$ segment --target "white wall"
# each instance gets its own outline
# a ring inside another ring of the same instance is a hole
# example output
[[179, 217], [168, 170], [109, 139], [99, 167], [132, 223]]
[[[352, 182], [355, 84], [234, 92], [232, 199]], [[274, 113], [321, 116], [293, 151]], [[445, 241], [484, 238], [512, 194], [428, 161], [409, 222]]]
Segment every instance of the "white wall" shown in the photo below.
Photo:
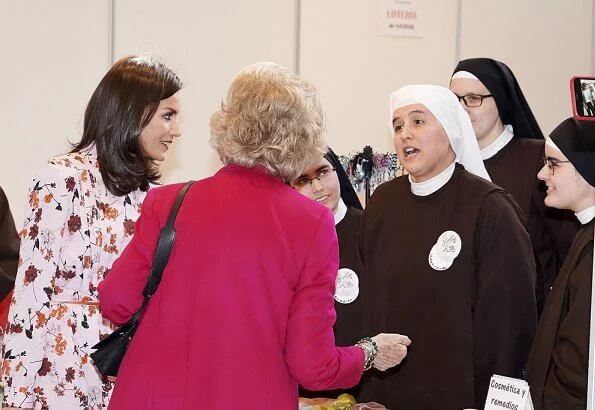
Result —
[[[66, 140], [77, 141], [82, 133], [82, 119], [87, 100], [110, 65], [110, 0], [87, 2], [68, 0], [30, 4], [0, 0], [0, 38], [4, 60], [0, 67], [0, 76], [4, 81], [5, 98], [0, 101], [0, 124], [4, 124], [3, 137], [7, 144], [0, 166], [0, 185], [7, 192], [17, 227], [22, 226], [27, 191], [32, 175], [52, 156], [69, 150]], [[275, 61], [289, 68], [295, 67], [295, 0], [210, 1], [176, 0], [167, 1], [113, 0], [114, 54], [115, 59], [128, 54], [147, 51], [163, 57], [166, 64], [178, 72], [186, 88], [182, 91], [183, 135], [173, 147], [163, 169], [164, 182], [201, 178], [211, 174], [222, 165], [208, 144], [209, 134], [208, 123], [211, 113], [217, 109], [235, 73], [246, 65], [262, 60]]]
[[[516, 74], [546, 134], [569, 113], [568, 79], [573, 73], [595, 74], [593, 0], [573, 0], [567, 3], [551, 0], [425, 0], [426, 31], [423, 38], [382, 37], [377, 35], [377, 0], [263, 0], [243, 1], [171, 0], [165, 3], [154, 0], [96, 0], [92, 2], [57, 0], [50, 2], [14, 2], [0, 0], [0, 45], [3, 54], [0, 75], [3, 80], [4, 98], [0, 100], [0, 121], [5, 148], [0, 165], [0, 183], [9, 197], [17, 225], [21, 227], [27, 187], [34, 173], [50, 156], [69, 150], [65, 140], [77, 141], [80, 136], [84, 108], [90, 95], [110, 64], [110, 4], [114, 4], [114, 57], [149, 50], [164, 57], [165, 62], [178, 71], [185, 84], [182, 97], [184, 136], [174, 145], [163, 171], [166, 182], [205, 177], [221, 166], [208, 143], [208, 119], [220, 102], [234, 74], [245, 65], [261, 60], [274, 60], [288, 67], [297, 67], [296, 43], [299, 47], [300, 72], [318, 86], [327, 105], [330, 143], [339, 154], [359, 150], [367, 143], [379, 151], [393, 151], [387, 124], [387, 100], [391, 91], [407, 83], [426, 82], [446, 85], [456, 61], [458, 43], [461, 57], [490, 56], [506, 61]], [[301, 3], [300, 38], [296, 39], [296, 3]], [[457, 6], [461, 3], [461, 33], [457, 38]]]
[[557, 0], [462, 0], [461, 58], [490, 57], [506, 62], [515, 74], [544, 134], [549, 134], [558, 123], [572, 115], [569, 81], [573, 75], [595, 75], [595, 70], [592, 34], [595, 28], [593, 24], [593, 0], [575, 0], [564, 2]]
[[182, 92], [182, 136], [172, 147], [162, 169], [165, 182], [202, 178], [211, 174], [221, 166], [215, 151], [208, 145], [209, 133], [208, 124], [212, 113], [218, 109], [235, 74], [245, 66], [261, 60], [274, 61], [291, 69], [295, 66], [295, 6], [293, 1], [266, 0], [236, 1], [225, 0], [212, 2], [189, 0], [168, 0], [167, 7], [146, 7], [146, 0], [116, 1], [115, 16], [115, 57], [119, 58], [125, 55], [149, 50], [166, 58], [166, 63], [178, 72], [185, 86]]
[[446, 85], [448, 75], [455, 61], [456, 21], [456, 0], [426, 1], [429, 5], [423, 15], [426, 31], [423, 38], [384, 37], [378, 35], [378, 2], [370, 0], [302, 0], [302, 7], [300, 57], [301, 73], [316, 84], [322, 93], [328, 112], [328, 142], [337, 153], [360, 151], [364, 145], [369, 144], [376, 150], [382, 152], [393, 151], [393, 146], [389, 128], [388, 99], [391, 92], [406, 84], [427, 82]]
[[[329, 141], [336, 152], [345, 153], [359, 150], [368, 143], [379, 152], [393, 152], [393, 147], [387, 123], [389, 93], [403, 85], [424, 82], [447, 86], [458, 58], [491, 57], [504, 61], [512, 68], [543, 130], [547, 134], [562, 120], [571, 115], [569, 80], [575, 74], [595, 74], [595, 59], [592, 36], [595, 32], [593, 0], [574, 0], [565, 3], [557, 0], [423, 0], [427, 33], [421, 38], [377, 36], [376, 17], [378, 2], [370, 0], [302, 0], [300, 64], [302, 73], [315, 82], [322, 92], [328, 109]], [[457, 34], [457, 9], [460, 5], [460, 32]]]
[[85, 105], [96, 84], [108, 67], [108, 0], [82, 2], [75, 0], [61, 0], [57, 2], [19, 2], [2, 0], [0, 6], [0, 48], [2, 55], [0, 70], [3, 97], [0, 101], [0, 121], [2, 125], [1, 138], [5, 142], [0, 168], [0, 183], [9, 198], [17, 226], [22, 226], [27, 188], [36, 170], [50, 157], [68, 150], [67, 140], [77, 141], [80, 133]]

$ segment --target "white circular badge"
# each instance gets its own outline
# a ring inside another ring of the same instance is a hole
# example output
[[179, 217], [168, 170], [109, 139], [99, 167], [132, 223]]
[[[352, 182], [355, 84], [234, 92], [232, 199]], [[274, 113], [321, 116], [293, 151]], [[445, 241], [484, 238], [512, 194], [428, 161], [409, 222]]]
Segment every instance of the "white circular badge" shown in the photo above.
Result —
[[454, 260], [459, 254], [461, 250], [462, 246], [462, 242], [460, 236], [456, 232], [449, 230], [441, 234], [438, 239], [435, 246], [437, 248], [436, 251], [438, 255], [445, 259]]
[[336, 280], [336, 286], [334, 298], [338, 302], [344, 304], [348, 304], [356, 300], [359, 294], [359, 279], [357, 274], [353, 270], [346, 268], [341, 268], [338, 272]]
[[430, 266], [435, 270], [442, 271], [449, 269], [452, 265], [454, 259], [445, 258], [441, 256], [438, 250], [437, 245], [434, 245], [429, 253], [428, 258], [428, 262]]

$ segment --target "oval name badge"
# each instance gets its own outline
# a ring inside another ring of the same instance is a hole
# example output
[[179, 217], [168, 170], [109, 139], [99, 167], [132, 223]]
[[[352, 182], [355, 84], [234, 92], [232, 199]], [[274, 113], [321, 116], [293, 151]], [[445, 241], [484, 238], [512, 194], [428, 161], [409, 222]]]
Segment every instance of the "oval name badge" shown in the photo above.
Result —
[[448, 269], [452, 266], [454, 259], [449, 259], [442, 257], [437, 249], [437, 245], [434, 245], [429, 253], [428, 258], [428, 262], [430, 266], [435, 270], [439, 271], [443, 271]]
[[428, 256], [428, 264], [435, 270], [441, 271], [449, 269], [458, 255], [460, 254], [462, 247], [462, 241], [458, 233], [451, 230], [447, 230], [441, 234], [436, 242], [431, 249]]
[[461, 250], [462, 246], [462, 242], [460, 236], [455, 231], [449, 230], [442, 233], [439, 237], [435, 245], [437, 248], [436, 250], [440, 256], [446, 259], [450, 259], [454, 260], [459, 254]]
[[353, 270], [346, 268], [342, 268], [338, 270], [335, 286], [336, 288], [334, 298], [337, 302], [344, 304], [349, 304], [356, 300], [359, 294], [359, 279], [357, 274]]

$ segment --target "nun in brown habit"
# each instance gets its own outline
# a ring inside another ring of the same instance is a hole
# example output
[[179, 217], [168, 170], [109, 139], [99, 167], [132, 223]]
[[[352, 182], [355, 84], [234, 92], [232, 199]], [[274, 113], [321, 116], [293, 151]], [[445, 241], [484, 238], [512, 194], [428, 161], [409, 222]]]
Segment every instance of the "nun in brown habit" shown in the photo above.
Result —
[[20, 240], [16, 230], [13, 218], [7, 198], [1, 187], [0, 190], [0, 301], [6, 297], [13, 288], [16, 274], [19, 254]]
[[545, 145], [545, 164], [537, 176], [547, 184], [546, 206], [573, 211], [581, 225], [562, 268], [554, 283], [541, 318], [529, 358], [526, 375], [533, 401], [536, 410], [586, 409], [587, 399], [587, 386], [589, 347], [594, 225], [595, 219], [595, 123], [578, 121], [571, 118], [562, 122], [551, 134]]
[[363, 389], [362, 399], [379, 402], [394, 410], [483, 408], [490, 377], [495, 373], [516, 378], [522, 374], [536, 325], [536, 309], [534, 296], [535, 264], [530, 240], [522, 222], [519, 207], [510, 195], [490, 181], [482, 160], [469, 118], [451, 91], [443, 87], [428, 85], [403, 86], [390, 97], [390, 119], [398, 158], [409, 174], [383, 184], [376, 190], [364, 212], [358, 246], [363, 268], [364, 323], [368, 330], [399, 331], [413, 340], [407, 358], [398, 369], [374, 376]]
[[578, 226], [571, 214], [565, 211], [549, 209], [544, 206], [545, 186], [535, 177], [541, 167], [544, 148], [544, 137], [515, 76], [508, 66], [502, 62], [487, 58], [472, 58], [460, 61], [455, 69], [450, 82], [450, 88], [456, 95], [470, 117], [480, 148], [482, 158], [492, 181], [506, 190], [515, 198], [525, 217], [525, 223], [537, 255], [538, 263], [537, 293], [538, 307], [542, 308], [544, 300], [563, 262]]
[[[357, 260], [356, 239], [362, 216], [362, 205], [339, 159], [330, 147], [320, 161], [307, 169], [295, 180], [290, 183], [292, 187], [302, 194], [330, 209], [334, 217], [339, 247], [339, 270], [337, 276], [335, 295], [335, 307], [337, 318], [333, 327], [335, 339], [337, 346], [351, 346], [363, 337], [362, 312], [361, 298], [359, 294], [359, 276], [357, 266]], [[347, 391], [308, 392], [304, 390], [299, 391], [301, 397], [336, 397], [340, 394], [346, 392], [357, 394], [359, 390], [355, 387]]]
[[361, 306], [359, 294], [359, 276], [357, 272], [356, 238], [359, 228], [362, 215], [362, 205], [347, 175], [334, 151], [329, 148], [320, 161], [307, 169], [295, 180], [289, 183], [295, 190], [330, 209], [334, 217], [339, 246], [339, 256], [340, 262], [336, 285], [335, 302], [335, 309], [337, 313], [337, 318], [334, 328], [335, 339], [338, 346], [350, 346], [363, 337], [361, 317]]

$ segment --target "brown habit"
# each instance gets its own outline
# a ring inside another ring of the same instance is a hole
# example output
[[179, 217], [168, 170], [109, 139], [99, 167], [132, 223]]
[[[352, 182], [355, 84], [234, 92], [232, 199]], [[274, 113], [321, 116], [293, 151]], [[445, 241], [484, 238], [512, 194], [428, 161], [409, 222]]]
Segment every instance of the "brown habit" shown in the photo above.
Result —
[[5, 193], [0, 187], [0, 301], [13, 289], [16, 275], [19, 253], [20, 240], [16, 231], [14, 222]]
[[[390, 371], [375, 374], [364, 388], [372, 397], [360, 397], [365, 400], [375, 400], [394, 410], [483, 408], [490, 376], [495, 373], [508, 376], [519, 376], [525, 363], [536, 324], [536, 312], [534, 296], [535, 264], [529, 238], [522, 224], [518, 208], [510, 196], [496, 186], [466, 171], [458, 164], [450, 181], [436, 192], [424, 197], [412, 195], [407, 177], [400, 177], [383, 185], [376, 190], [364, 212], [359, 247], [366, 277], [363, 290], [366, 302], [364, 324], [370, 334], [381, 332], [395, 332], [408, 335], [412, 340], [407, 357], [401, 365]], [[443, 271], [434, 270], [428, 263], [428, 254], [440, 235], [447, 230], [458, 232], [463, 247], [450, 268]]]
[[[349, 346], [354, 344], [363, 337], [361, 297], [359, 295], [356, 300], [348, 304], [343, 304], [335, 301], [335, 309], [337, 314], [337, 318], [334, 328], [335, 339], [337, 346]], [[336, 226], [339, 245], [340, 261], [340, 268], [348, 268], [354, 271], [359, 275], [357, 261], [356, 239], [362, 217], [362, 211], [354, 208], [348, 208], [347, 214]]]
[[566, 260], [555, 282], [544, 309], [530, 354], [527, 369], [527, 377], [534, 404], [535, 410], [586, 409], [590, 321], [591, 291], [593, 259], [593, 246], [594, 220], [580, 228]]

